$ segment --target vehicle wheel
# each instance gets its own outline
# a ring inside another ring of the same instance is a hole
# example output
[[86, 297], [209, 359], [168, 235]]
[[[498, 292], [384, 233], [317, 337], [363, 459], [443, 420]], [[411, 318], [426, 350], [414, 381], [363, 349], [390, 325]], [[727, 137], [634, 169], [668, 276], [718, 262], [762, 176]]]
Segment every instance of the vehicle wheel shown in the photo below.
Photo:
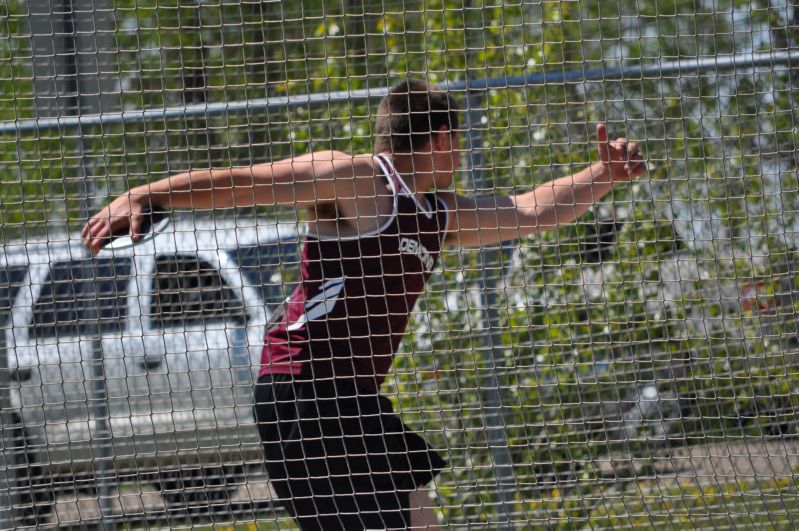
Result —
[[13, 413], [10, 438], [12, 451], [6, 454], [9, 491], [12, 513], [15, 525], [21, 527], [37, 527], [44, 524], [50, 519], [55, 503], [55, 497], [51, 479], [45, 468], [37, 457], [36, 453], [29, 450], [32, 446], [30, 438], [22, 423], [22, 419], [17, 413]]
[[245, 474], [242, 465], [214, 465], [213, 466], [187, 467], [162, 473], [157, 485], [164, 500], [170, 520], [186, 520], [191, 522], [209, 519], [216, 515], [224, 515], [228, 520], [234, 513], [238, 513], [243, 509], [231, 501], [233, 494], [243, 483]]

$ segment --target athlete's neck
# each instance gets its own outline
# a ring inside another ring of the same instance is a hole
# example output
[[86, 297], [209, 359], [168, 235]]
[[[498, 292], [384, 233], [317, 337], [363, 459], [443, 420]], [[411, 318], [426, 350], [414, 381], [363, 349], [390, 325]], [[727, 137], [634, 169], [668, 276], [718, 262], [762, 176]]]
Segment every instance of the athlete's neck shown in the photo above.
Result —
[[413, 155], [407, 154], [386, 154], [391, 160], [397, 173], [400, 175], [412, 194], [416, 196], [418, 200], [422, 200], [425, 193], [434, 187], [433, 167], [434, 168], [432, 157], [418, 154]]

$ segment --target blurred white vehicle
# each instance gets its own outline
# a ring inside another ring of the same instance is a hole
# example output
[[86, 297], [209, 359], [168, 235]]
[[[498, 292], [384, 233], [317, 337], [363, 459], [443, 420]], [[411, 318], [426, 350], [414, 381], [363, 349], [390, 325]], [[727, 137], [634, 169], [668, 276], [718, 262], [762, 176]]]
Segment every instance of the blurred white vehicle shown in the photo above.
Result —
[[220, 220], [186, 217], [177, 219], [161, 233], [137, 245], [104, 250], [90, 259], [76, 236], [5, 244], [0, 252], [0, 320], [1, 324], [0, 366], [5, 369], [5, 407], [12, 424], [4, 427], [3, 452], [12, 501], [20, 514], [40, 521], [51, 510], [54, 497], [65, 488], [93, 487], [100, 475], [114, 482], [150, 481], [160, 489], [168, 506], [214, 501], [225, 497], [262, 458], [252, 411], [252, 396], [269, 309], [291, 293], [283, 273], [295, 270], [298, 239], [294, 224], [264, 226], [253, 219]]

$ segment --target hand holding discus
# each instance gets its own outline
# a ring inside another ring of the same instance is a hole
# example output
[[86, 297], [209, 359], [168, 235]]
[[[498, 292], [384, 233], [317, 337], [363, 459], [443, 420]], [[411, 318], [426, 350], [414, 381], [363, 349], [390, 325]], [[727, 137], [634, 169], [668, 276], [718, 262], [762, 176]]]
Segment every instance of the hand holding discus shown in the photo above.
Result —
[[103, 249], [110, 249], [117, 250], [131, 247], [150, 240], [166, 229], [171, 220], [167, 213], [150, 204], [148, 196], [140, 196], [137, 200], [135, 195], [125, 194], [115, 200], [90, 219], [81, 232], [81, 236], [85, 245], [94, 256]]
[[607, 170], [612, 181], [616, 182], [632, 180], [644, 174], [647, 170], [646, 162], [640, 152], [637, 144], [622, 137], [618, 138], [614, 141], [609, 141], [606, 125], [598, 123], [596, 131], [600, 160]]

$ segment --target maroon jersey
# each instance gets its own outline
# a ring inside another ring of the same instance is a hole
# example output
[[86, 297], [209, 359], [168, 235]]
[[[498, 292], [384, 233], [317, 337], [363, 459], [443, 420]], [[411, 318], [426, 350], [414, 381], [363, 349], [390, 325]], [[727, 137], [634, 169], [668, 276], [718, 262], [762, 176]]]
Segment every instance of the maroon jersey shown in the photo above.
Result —
[[387, 179], [394, 198], [393, 215], [377, 230], [352, 237], [328, 237], [307, 233], [301, 257], [300, 281], [296, 289], [274, 316], [266, 334], [259, 377], [266, 374], [301, 374], [316, 377], [354, 378], [359, 385], [376, 392], [389, 371], [416, 302], [438, 259], [446, 229], [447, 219], [446, 204], [433, 193], [426, 194], [420, 205], [386, 157], [378, 154], [374, 160]]

